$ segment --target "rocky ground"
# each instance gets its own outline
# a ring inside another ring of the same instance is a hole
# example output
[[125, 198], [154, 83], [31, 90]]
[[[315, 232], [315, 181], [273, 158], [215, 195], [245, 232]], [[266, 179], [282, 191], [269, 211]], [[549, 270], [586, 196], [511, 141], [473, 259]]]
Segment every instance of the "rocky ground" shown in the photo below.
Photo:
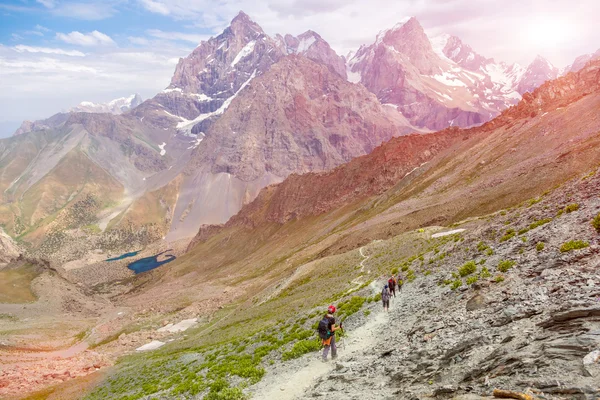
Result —
[[[573, 182], [545, 197], [481, 220], [465, 224], [461, 240], [448, 242], [440, 250], [447, 255], [442, 265], [406, 284], [394, 302], [384, 325], [376, 327], [375, 340], [359, 330], [350, 333], [350, 340], [367, 341], [368, 345], [355, 347], [346, 352], [342, 349], [340, 360], [324, 369], [313, 353], [293, 365], [278, 365], [265, 388], [260, 386], [254, 398], [266, 398], [261, 394], [281, 391], [282, 398], [374, 399], [391, 398], [413, 399], [436, 398], [474, 399], [490, 397], [495, 389], [505, 389], [528, 394], [538, 399], [600, 399], [600, 287], [598, 234], [590, 222], [600, 212], [600, 184], [595, 176]], [[479, 266], [479, 280], [471, 285], [463, 284], [453, 290], [444, 280], [458, 280], [450, 275], [468, 260], [487, 267], [491, 276], [484, 278]], [[295, 396], [284, 395], [290, 371], [307, 369], [305, 380], [307, 388]], [[562, 243], [578, 239], [590, 245], [583, 249], [561, 252]], [[496, 266], [505, 259], [516, 262], [506, 273], [498, 272]], [[545, 224], [523, 232], [523, 228], [544, 218], [552, 219]], [[381, 318], [380, 304], [371, 306], [373, 312], [368, 319]], [[505, 240], [503, 235], [515, 229], [515, 235]]]

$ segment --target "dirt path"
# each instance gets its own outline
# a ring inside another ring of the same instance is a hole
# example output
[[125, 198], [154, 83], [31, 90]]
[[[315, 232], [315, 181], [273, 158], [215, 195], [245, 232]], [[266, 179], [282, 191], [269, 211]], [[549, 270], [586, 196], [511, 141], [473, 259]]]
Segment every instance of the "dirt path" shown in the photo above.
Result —
[[[316, 380], [326, 375], [335, 369], [337, 363], [351, 362], [353, 358], [372, 348], [376, 342], [382, 326], [387, 324], [389, 313], [381, 310], [360, 327], [349, 333], [338, 345], [338, 358], [336, 362], [322, 362], [321, 357], [321, 352], [308, 354], [297, 360], [288, 362], [279, 369], [271, 370], [262, 381], [255, 386], [252, 396], [253, 399], [267, 399], [290, 400], [301, 398], [307, 389], [313, 386]], [[358, 250], [363, 258], [360, 264], [361, 268], [359, 276], [351, 282], [357, 285], [362, 285], [361, 279], [364, 275], [365, 263], [370, 257], [365, 255], [362, 247]], [[394, 308], [393, 301], [390, 308]]]
[[330, 361], [326, 363], [321, 360], [321, 353], [311, 353], [295, 361], [286, 363], [285, 370], [269, 372], [261, 382], [256, 385], [256, 389], [251, 398], [255, 399], [267, 399], [290, 400], [301, 398], [307, 389], [313, 386], [316, 380], [334, 370], [337, 362], [343, 363], [348, 362], [365, 351], [371, 349], [377, 340], [378, 333], [383, 325], [388, 323], [388, 313], [380, 311], [365, 324], [348, 334], [338, 346], [338, 358], [336, 362]]

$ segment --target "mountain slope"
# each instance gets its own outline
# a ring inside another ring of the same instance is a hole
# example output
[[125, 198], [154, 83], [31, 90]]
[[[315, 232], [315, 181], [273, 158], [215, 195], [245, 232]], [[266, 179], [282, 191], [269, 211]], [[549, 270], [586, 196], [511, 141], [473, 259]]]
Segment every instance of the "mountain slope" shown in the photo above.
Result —
[[[404, 136], [386, 143], [369, 155], [354, 160], [328, 173], [292, 176], [280, 184], [263, 190], [256, 200], [241, 210], [225, 227], [255, 227], [265, 223], [275, 222], [280, 224], [293, 219], [319, 215], [375, 195], [384, 196], [369, 207], [377, 206], [366, 215], [381, 213], [391, 206], [393, 219], [401, 221], [404, 228], [419, 224], [431, 224], [435, 221], [446, 222], [465, 217], [475, 210], [487, 212], [534, 195], [592, 167], [599, 159], [594, 149], [600, 138], [600, 121], [595, 114], [600, 104], [600, 63], [592, 63], [578, 73], [573, 73], [545, 84], [531, 94], [526, 94], [518, 106], [506, 110], [502, 115], [480, 127], [462, 131], [448, 130], [418, 137]], [[408, 172], [423, 175], [407, 189], [402, 183], [402, 179], [413, 180]], [[201, 229], [195, 242], [205, 240], [215, 227]], [[534, 179], [538, 169], [544, 169], [547, 173]], [[415, 206], [411, 198], [419, 198], [418, 208], [411, 211]], [[470, 201], [466, 204], [461, 196], [469, 196]], [[405, 201], [407, 206], [391, 205]], [[546, 149], [540, 155], [536, 149]], [[457, 142], [458, 148], [450, 147]], [[432, 219], [432, 213], [439, 216]]]
[[[292, 173], [327, 170], [360, 155], [366, 154], [379, 144], [392, 137], [412, 131], [403, 117], [392, 109], [380, 105], [373, 95], [360, 86], [351, 84], [327, 67], [301, 56], [287, 56], [262, 75], [253, 79], [215, 123], [208, 128], [189, 165], [183, 191], [187, 193], [179, 199], [170, 238], [194, 234], [200, 223], [223, 223], [237, 212], [242, 205], [252, 200], [263, 186], [280, 181]], [[197, 204], [194, 199], [211, 199]]]

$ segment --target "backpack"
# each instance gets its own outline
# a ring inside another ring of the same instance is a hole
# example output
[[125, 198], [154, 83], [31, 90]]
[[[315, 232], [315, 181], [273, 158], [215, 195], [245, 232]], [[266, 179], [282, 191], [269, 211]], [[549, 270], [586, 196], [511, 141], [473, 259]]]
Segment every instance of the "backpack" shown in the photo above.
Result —
[[393, 290], [395, 288], [396, 284], [395, 280], [391, 278], [388, 281], [388, 285], [391, 290]]
[[320, 338], [323, 339], [328, 339], [329, 337], [329, 318], [325, 317], [319, 322], [318, 327], [318, 333]]
[[388, 301], [390, 297], [390, 293], [389, 289], [384, 288], [381, 294], [382, 300], [387, 301]]

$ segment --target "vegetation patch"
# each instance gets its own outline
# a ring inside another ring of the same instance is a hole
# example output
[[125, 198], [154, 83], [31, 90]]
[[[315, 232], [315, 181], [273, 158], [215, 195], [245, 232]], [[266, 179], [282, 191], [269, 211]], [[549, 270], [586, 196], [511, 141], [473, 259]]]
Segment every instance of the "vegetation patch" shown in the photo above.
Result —
[[473, 261], [469, 261], [463, 265], [458, 269], [458, 272], [461, 277], [464, 277], [472, 274], [476, 272], [477, 268], [477, 264]]
[[576, 203], [572, 203], [572, 204], [567, 205], [564, 210], [567, 213], [571, 213], [576, 211], [579, 210], [580, 205]]
[[599, 233], [600, 233], [600, 214], [597, 215], [592, 219], [591, 223], [595, 230]]
[[500, 238], [500, 241], [503, 242], [507, 241], [511, 239], [516, 236], [516, 233], [514, 229], [508, 229], [505, 234], [505, 235]]
[[589, 247], [589, 243], [581, 240], [574, 240], [563, 243], [559, 250], [564, 253], [565, 252], [581, 249]]
[[536, 250], [539, 252], [543, 250], [544, 250], [545, 246], [545, 243], [543, 242], [538, 242], [536, 245]]
[[513, 267], [516, 263], [515, 261], [509, 260], [503, 260], [499, 262], [497, 269], [501, 272], [505, 273], [506, 272]]

